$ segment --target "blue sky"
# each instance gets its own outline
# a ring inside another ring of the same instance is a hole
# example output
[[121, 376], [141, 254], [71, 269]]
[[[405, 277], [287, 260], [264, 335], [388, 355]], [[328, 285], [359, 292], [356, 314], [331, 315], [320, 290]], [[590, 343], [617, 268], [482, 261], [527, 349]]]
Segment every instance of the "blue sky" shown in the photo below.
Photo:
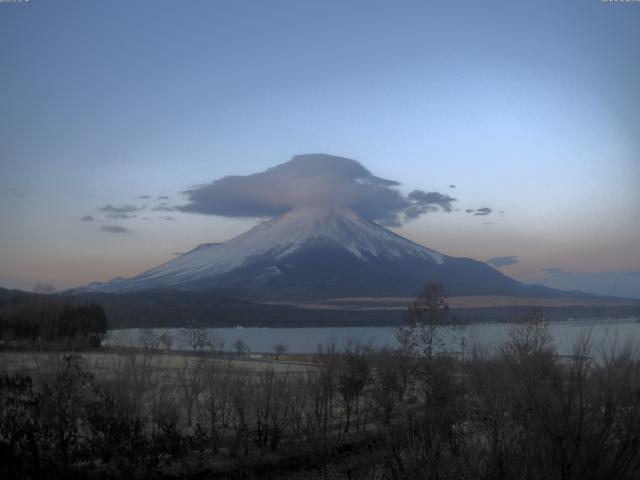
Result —
[[[640, 4], [591, 0], [518, 2], [200, 1], [33, 1], [0, 5], [0, 223], [0, 285], [26, 287], [40, 280], [59, 288], [138, 273], [204, 242], [223, 241], [253, 225], [255, 221], [151, 209], [185, 203], [180, 191], [230, 175], [248, 175], [282, 163], [297, 154], [322, 152], [356, 159], [375, 175], [400, 182], [404, 194], [415, 189], [447, 193], [457, 198], [456, 211], [431, 213], [394, 230], [445, 254], [480, 259], [515, 256], [517, 261], [500, 269], [525, 282], [549, 277], [544, 268], [556, 268], [574, 275], [617, 275], [637, 286], [637, 276], [624, 274], [640, 270]], [[106, 219], [105, 205], [146, 207], [134, 218]], [[478, 217], [464, 210], [490, 207], [492, 214]]]

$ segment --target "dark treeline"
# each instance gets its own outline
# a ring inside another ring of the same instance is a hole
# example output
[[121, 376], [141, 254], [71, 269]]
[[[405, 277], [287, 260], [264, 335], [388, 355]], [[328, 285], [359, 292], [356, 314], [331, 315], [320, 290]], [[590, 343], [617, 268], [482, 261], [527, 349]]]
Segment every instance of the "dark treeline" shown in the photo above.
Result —
[[65, 299], [49, 296], [22, 294], [24, 295], [14, 295], [0, 301], [0, 344], [5, 347], [30, 345], [35, 343], [46, 344], [91, 348], [98, 348], [107, 331], [107, 319], [101, 306], [95, 303], [75, 305], [68, 303]]
[[340, 353], [331, 345], [323, 346], [308, 365], [240, 361], [248, 355], [239, 348], [235, 361], [218, 355], [222, 348], [204, 355], [205, 341], [193, 346], [201, 355], [183, 356], [161, 352], [162, 341], [147, 331], [138, 350], [124, 350], [96, 369], [78, 357], [58, 356], [34, 373], [0, 374], [0, 478], [191, 478], [431, 479], [632, 480], [640, 476], [640, 357], [633, 347], [595, 350], [588, 336], [576, 344], [572, 356], [557, 356], [546, 323], [537, 311], [513, 330], [508, 342], [488, 351], [462, 343], [447, 352], [441, 330], [458, 328], [448, 324], [448, 307], [438, 286], [430, 285], [410, 307], [408, 325], [398, 329], [399, 349], [379, 352], [353, 342]]

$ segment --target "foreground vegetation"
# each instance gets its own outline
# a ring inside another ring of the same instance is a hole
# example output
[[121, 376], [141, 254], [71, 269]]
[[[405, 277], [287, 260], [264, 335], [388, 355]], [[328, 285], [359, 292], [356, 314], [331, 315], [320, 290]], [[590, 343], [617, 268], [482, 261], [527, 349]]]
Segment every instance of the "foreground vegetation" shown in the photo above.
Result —
[[93, 302], [84, 304], [72, 303], [65, 298], [48, 295], [18, 294], [0, 297], [0, 348], [57, 348], [64, 347], [76, 349], [92, 349], [99, 348], [107, 332], [107, 318], [101, 306]]
[[[20, 354], [32, 357], [31, 366], [7, 365], [0, 375], [0, 478], [249, 478], [396, 479], [636, 479], [640, 473], [640, 357], [636, 348], [595, 349], [588, 336], [576, 344], [572, 356], [557, 357], [545, 321], [534, 311], [526, 323], [515, 327], [507, 343], [490, 352], [468, 345], [465, 352], [445, 352], [439, 332], [447, 325], [448, 306], [437, 286], [429, 286], [409, 309], [409, 324], [398, 330], [399, 350], [378, 352], [352, 342], [343, 353], [327, 344], [305, 362], [252, 362], [239, 347], [235, 355], [223, 354], [220, 342], [206, 343], [193, 331], [193, 352], [188, 355], [163, 354], [163, 341], [147, 333], [138, 349], [102, 354], [101, 362], [89, 361], [90, 356], [64, 353]], [[287, 357], [277, 349], [278, 359]]]

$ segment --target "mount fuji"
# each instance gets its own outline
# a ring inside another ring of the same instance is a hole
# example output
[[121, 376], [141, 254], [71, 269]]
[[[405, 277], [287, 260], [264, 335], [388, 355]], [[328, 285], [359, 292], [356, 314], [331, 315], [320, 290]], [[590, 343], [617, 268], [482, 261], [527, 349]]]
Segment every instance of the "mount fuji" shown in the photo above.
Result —
[[204, 244], [166, 263], [131, 278], [118, 278], [105, 283], [94, 282], [75, 292], [125, 293], [157, 289], [166, 289], [216, 293], [257, 300], [280, 300], [362, 296], [413, 296], [426, 281], [442, 282], [449, 295], [557, 295], [563, 292], [536, 286], [528, 286], [506, 276], [485, 263], [466, 258], [450, 257], [415, 243], [361, 216], [348, 207], [315, 205], [295, 208], [281, 216], [265, 222], [222, 244]]

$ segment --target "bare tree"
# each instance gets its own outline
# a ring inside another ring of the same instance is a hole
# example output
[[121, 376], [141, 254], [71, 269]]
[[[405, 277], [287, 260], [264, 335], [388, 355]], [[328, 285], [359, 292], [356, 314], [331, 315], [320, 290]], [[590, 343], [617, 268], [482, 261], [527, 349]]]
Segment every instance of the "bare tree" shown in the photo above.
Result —
[[190, 362], [188, 358], [183, 358], [183, 363], [177, 372], [177, 378], [180, 395], [182, 398], [186, 413], [187, 419], [187, 426], [191, 427], [193, 419], [193, 412], [198, 400], [204, 389], [204, 360], [201, 358], [195, 362]]
[[392, 413], [398, 402], [399, 397], [398, 393], [401, 389], [401, 377], [396, 364], [390, 362], [385, 357], [376, 366], [373, 384], [372, 395], [374, 402], [382, 414], [383, 424], [388, 424], [391, 418]]
[[555, 353], [555, 348], [548, 323], [545, 320], [541, 309], [537, 307], [533, 307], [526, 316], [523, 323], [511, 330], [508, 341], [502, 348], [502, 352], [512, 364], [518, 365], [541, 368], [545, 365], [549, 367]]
[[361, 353], [359, 345], [350, 345], [345, 355], [341, 370], [338, 376], [338, 390], [343, 401], [343, 405], [346, 418], [345, 433], [349, 432], [351, 416], [353, 411], [358, 412], [360, 397], [369, 379], [370, 368], [367, 358]]
[[209, 428], [209, 433], [211, 440], [211, 445], [214, 453], [220, 448], [221, 438], [222, 437], [221, 430], [229, 424], [231, 413], [231, 389], [235, 372], [231, 362], [212, 361], [205, 364], [204, 380], [204, 386], [202, 398], [203, 404], [203, 408]]
[[230, 450], [232, 456], [236, 456], [239, 449], [243, 450], [246, 457], [249, 453], [249, 444], [250, 434], [249, 427], [253, 404], [251, 397], [253, 390], [253, 385], [252, 378], [248, 371], [236, 370], [232, 380], [230, 401], [233, 410], [232, 425], [235, 431], [235, 438]]
[[283, 344], [276, 344], [271, 348], [273, 349], [276, 356], [276, 359], [279, 360], [282, 355], [287, 351], [287, 346]]
[[412, 301], [408, 308], [408, 312], [409, 325], [415, 328], [417, 335], [417, 343], [422, 353], [426, 358], [431, 359], [436, 353], [445, 349], [445, 342], [440, 330], [444, 327], [448, 326], [449, 316], [449, 308], [446, 293], [442, 284], [431, 282], [427, 282], [415, 300]]
[[173, 340], [172, 336], [166, 333], [164, 333], [158, 338], [159, 342], [163, 347], [165, 351], [165, 352], [169, 352], [171, 349], [172, 344]]
[[260, 374], [258, 380], [254, 386], [254, 395], [255, 403], [253, 412], [255, 416], [253, 430], [255, 443], [260, 449], [263, 454], [265, 447], [269, 446], [271, 451], [276, 451], [282, 437], [288, 409], [290, 404], [289, 397], [289, 382], [285, 376], [277, 374], [273, 367]]
[[244, 356], [249, 354], [250, 350], [249, 346], [244, 340], [239, 338], [235, 341], [233, 345], [237, 355], [240, 356]]
[[337, 385], [338, 360], [335, 342], [331, 341], [324, 348], [321, 344], [318, 349], [320, 367], [315, 376], [315, 413], [316, 419], [321, 430], [322, 438], [326, 439], [328, 430], [329, 420], [333, 413], [333, 403]]
[[210, 338], [208, 329], [198, 325], [191, 321], [186, 328], [181, 328], [181, 333], [186, 344], [192, 348], [193, 352], [202, 351], [210, 345]]
[[225, 346], [225, 340], [219, 332], [214, 333], [209, 335], [208, 347], [212, 353], [216, 356], [220, 355], [224, 352]]
[[160, 337], [151, 329], [146, 328], [141, 330], [138, 336], [137, 340], [137, 344], [147, 353], [153, 354], [157, 352], [160, 345]]
[[410, 357], [418, 355], [431, 360], [435, 355], [446, 351], [446, 343], [445, 338], [447, 334], [451, 334], [454, 325], [449, 314], [449, 307], [445, 290], [441, 283], [427, 282], [416, 298], [408, 305], [406, 325], [398, 327], [396, 331], [396, 337], [400, 346], [401, 354], [406, 357]]

